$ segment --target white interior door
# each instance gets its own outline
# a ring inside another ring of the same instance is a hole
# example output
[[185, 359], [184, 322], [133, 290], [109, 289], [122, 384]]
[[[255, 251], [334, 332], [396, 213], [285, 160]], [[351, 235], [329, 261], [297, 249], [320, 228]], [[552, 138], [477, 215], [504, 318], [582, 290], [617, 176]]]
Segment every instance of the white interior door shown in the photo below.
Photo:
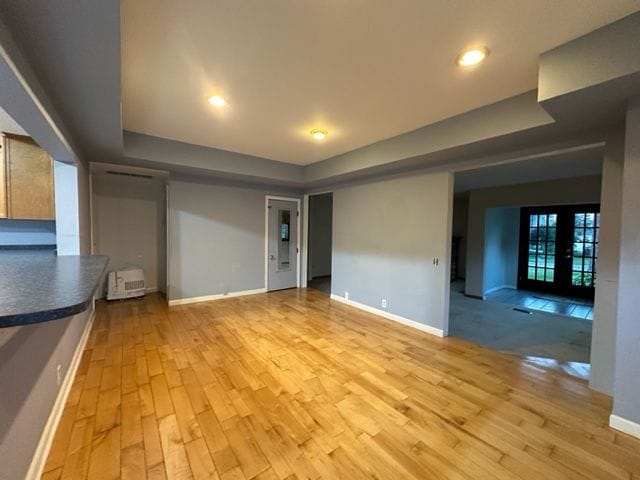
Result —
[[297, 244], [297, 202], [268, 199], [268, 237], [267, 260], [268, 276], [267, 290], [270, 291], [297, 287], [297, 263], [298, 259]]

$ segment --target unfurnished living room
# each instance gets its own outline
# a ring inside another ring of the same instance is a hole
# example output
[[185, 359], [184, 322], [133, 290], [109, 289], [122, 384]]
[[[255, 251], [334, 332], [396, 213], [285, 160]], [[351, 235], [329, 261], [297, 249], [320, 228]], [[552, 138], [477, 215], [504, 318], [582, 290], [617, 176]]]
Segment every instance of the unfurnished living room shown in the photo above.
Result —
[[336, 1], [250, 0], [0, 0], [0, 479], [216, 479], [223, 480], [412, 479], [640, 479], [640, 188], [640, 3], [636, 0]]

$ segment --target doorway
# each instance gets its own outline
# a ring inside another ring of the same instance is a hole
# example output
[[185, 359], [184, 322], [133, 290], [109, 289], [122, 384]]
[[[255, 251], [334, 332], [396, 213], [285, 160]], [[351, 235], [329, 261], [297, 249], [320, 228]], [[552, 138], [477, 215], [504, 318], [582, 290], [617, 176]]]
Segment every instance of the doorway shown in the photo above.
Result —
[[266, 277], [265, 281], [267, 291], [272, 291], [298, 287], [299, 278], [299, 238], [298, 234], [299, 226], [299, 199], [266, 196], [266, 221], [267, 225], [266, 246]]
[[585, 205], [523, 208], [521, 212], [518, 281], [518, 289], [535, 291], [570, 297], [593, 299], [595, 291], [596, 261], [597, 260], [600, 222], [599, 204]]
[[315, 195], [309, 195], [308, 245], [307, 266], [307, 286], [327, 294], [331, 294], [332, 252], [332, 228], [333, 206], [333, 194], [331, 192]]

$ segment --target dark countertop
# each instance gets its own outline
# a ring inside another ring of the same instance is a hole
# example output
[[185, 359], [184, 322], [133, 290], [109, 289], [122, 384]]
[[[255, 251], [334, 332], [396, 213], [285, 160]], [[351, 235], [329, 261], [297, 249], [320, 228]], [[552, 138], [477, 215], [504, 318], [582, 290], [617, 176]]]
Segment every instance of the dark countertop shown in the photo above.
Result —
[[44, 322], [74, 315], [86, 310], [91, 303], [98, 283], [106, 268], [108, 261], [107, 256], [56, 256], [53, 251], [27, 250], [0, 250], [0, 328]]

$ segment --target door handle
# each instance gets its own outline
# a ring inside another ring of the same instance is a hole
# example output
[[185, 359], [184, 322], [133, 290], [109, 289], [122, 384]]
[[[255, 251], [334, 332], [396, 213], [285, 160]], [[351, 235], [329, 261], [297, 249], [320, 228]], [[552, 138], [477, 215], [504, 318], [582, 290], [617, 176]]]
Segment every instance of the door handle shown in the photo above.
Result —
[[269, 259], [271, 260], [275, 260], [275, 256], [273, 255], [269, 255]]

